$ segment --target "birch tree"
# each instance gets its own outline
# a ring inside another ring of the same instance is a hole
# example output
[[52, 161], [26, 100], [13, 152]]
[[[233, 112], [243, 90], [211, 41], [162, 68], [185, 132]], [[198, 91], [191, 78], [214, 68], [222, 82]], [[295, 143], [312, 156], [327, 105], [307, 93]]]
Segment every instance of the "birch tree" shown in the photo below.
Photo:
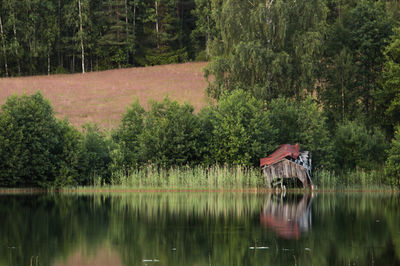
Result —
[[[90, 22], [89, 19], [89, 14], [90, 0], [72, 0], [67, 7], [68, 12], [66, 14], [66, 20], [69, 26], [72, 28], [73, 32], [72, 40], [78, 45], [75, 46], [80, 48], [76, 49], [79, 51], [81, 59], [81, 69], [82, 73], [85, 73], [85, 42], [87, 37], [86, 34], [86, 27], [88, 27]], [[75, 56], [75, 54], [72, 55]]]
[[2, 43], [2, 50], [4, 59], [5, 75], [7, 78], [8, 76], [8, 69], [7, 56], [6, 39], [4, 32], [2, 18], [0, 15], [0, 31]]
[[7, 28], [11, 29], [12, 35], [12, 41], [10, 41], [10, 46], [16, 61], [17, 68], [17, 72], [19, 76], [21, 75], [20, 48], [20, 42], [17, 33], [17, 19], [16, 15], [17, 5], [17, 1], [15, 0], [5, 0], [3, 3], [3, 7], [8, 15], [7, 19], [4, 23], [6, 28]]
[[213, 16], [218, 34], [210, 43], [211, 62], [206, 70], [206, 77], [214, 76], [213, 80], [209, 82], [208, 93], [213, 97], [218, 99], [224, 91], [239, 88], [250, 90], [253, 95], [266, 100], [278, 97], [280, 95], [302, 98], [307, 94], [311, 94], [314, 88], [325, 29], [326, 10], [323, 1], [267, 0], [241, 1], [229, 0], [222, 2], [213, 0], [214, 6], [221, 5], [219, 12], [214, 11]]

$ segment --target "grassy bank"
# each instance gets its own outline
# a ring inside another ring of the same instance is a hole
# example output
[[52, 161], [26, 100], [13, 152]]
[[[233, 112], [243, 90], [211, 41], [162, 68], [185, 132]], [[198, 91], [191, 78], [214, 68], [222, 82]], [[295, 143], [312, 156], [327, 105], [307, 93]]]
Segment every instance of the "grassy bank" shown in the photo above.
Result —
[[[65, 192], [78, 191], [107, 192], [130, 191], [134, 192], [147, 191], [154, 191], [158, 192], [171, 191], [260, 191], [266, 190], [266, 183], [260, 170], [256, 167], [248, 167], [221, 165], [215, 165], [206, 167], [200, 165], [196, 166], [174, 167], [169, 169], [159, 168], [153, 165], [148, 165], [139, 169], [134, 169], [130, 171], [119, 171], [112, 173], [111, 184], [106, 184], [102, 183], [103, 177], [96, 175], [91, 176], [91, 182], [88, 186], [72, 187], [66, 187], [59, 189], [33, 189], [29, 188], [7, 189], [0, 189], [0, 194], [9, 193], [26, 193], [49, 192], [61, 191]], [[399, 190], [390, 186], [385, 182], [383, 170], [370, 171], [357, 170], [339, 173], [324, 170], [320, 171], [315, 171], [312, 178], [316, 191], [397, 191]], [[287, 191], [302, 191], [302, 188], [294, 187], [293, 182], [286, 185]]]
[[[243, 167], [239, 166], [217, 165], [205, 167], [200, 165], [196, 166], [174, 167], [169, 169], [159, 168], [151, 165], [142, 168], [129, 171], [119, 171], [112, 174], [111, 185], [105, 185], [101, 183], [102, 178], [98, 176], [93, 176], [91, 185], [78, 188], [81, 189], [93, 188], [100, 189], [131, 189], [172, 190], [177, 189], [188, 190], [192, 189], [211, 190], [227, 190], [266, 189], [266, 184], [260, 169], [255, 167]], [[386, 184], [384, 175], [382, 170], [368, 172], [361, 170], [356, 170], [338, 174], [332, 171], [321, 170], [323, 171], [315, 171], [312, 178], [316, 189], [320, 191], [343, 190], [393, 190], [393, 188]], [[286, 189], [292, 189], [299, 190], [293, 184], [289, 184]]]

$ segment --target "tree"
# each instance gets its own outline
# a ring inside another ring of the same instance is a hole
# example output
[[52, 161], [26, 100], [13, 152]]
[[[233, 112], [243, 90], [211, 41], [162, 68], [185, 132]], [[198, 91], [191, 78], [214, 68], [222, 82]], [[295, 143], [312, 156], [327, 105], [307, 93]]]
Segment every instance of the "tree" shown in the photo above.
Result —
[[93, 184], [96, 178], [100, 178], [103, 183], [109, 183], [111, 175], [109, 165], [110, 167], [111, 160], [109, 147], [110, 145], [106, 138], [105, 134], [99, 130], [97, 126], [93, 124], [86, 124], [83, 128], [84, 132], [84, 136], [82, 146], [82, 151], [79, 155], [79, 184], [84, 185], [88, 185]]
[[390, 184], [394, 186], [400, 187], [400, 129], [399, 126], [396, 130], [395, 135], [392, 141], [390, 148], [388, 157], [386, 161], [385, 168], [385, 174]]
[[313, 167], [316, 168], [333, 169], [335, 164], [334, 160], [333, 147], [329, 131], [326, 122], [326, 118], [314, 100], [310, 98], [305, 99], [304, 101], [298, 102], [291, 99], [281, 97], [271, 101], [268, 105], [269, 115], [269, 120], [273, 128], [277, 130], [277, 142], [280, 144], [292, 144], [299, 143], [302, 149], [310, 151], [312, 154]]
[[7, 77], [9, 76], [8, 71], [7, 54], [6, 41], [6, 37], [4, 32], [2, 19], [0, 15], [0, 30], [2, 45], [2, 51], [4, 59], [5, 75]]
[[204, 111], [203, 116], [210, 121], [208, 127], [202, 131], [209, 131], [211, 136], [208, 141], [207, 146], [209, 153], [206, 157], [210, 159], [210, 164], [215, 163], [241, 165], [245, 166], [258, 165], [259, 159], [266, 156], [277, 147], [276, 136], [276, 132], [272, 126], [268, 117], [268, 113], [265, 109], [261, 100], [258, 100], [243, 90], [236, 90], [231, 93], [225, 93], [215, 107], [211, 107], [210, 111]]
[[323, 1], [293, 1], [238, 1], [228, 0], [223, 2], [220, 10], [213, 12], [217, 30], [218, 36], [210, 42], [211, 62], [206, 70], [206, 77], [214, 76], [214, 80], [209, 83], [208, 90], [209, 94], [218, 99], [225, 90], [229, 91], [239, 87], [246, 90], [251, 90], [252, 94], [259, 98], [269, 100], [281, 95], [301, 98], [305, 91], [313, 91], [317, 73], [325, 27], [326, 8]]
[[73, 56], [75, 56], [75, 52], [77, 49], [80, 53], [81, 59], [81, 70], [83, 74], [86, 71], [85, 66], [85, 43], [88, 36], [87, 35], [86, 28], [90, 28], [91, 21], [88, 19], [90, 18], [89, 14], [90, 0], [72, 0], [66, 8], [69, 11], [65, 14], [67, 25], [72, 28], [72, 35], [73, 47], [76, 49], [73, 49]]
[[69, 126], [66, 121], [57, 121], [54, 116], [54, 112], [48, 101], [47, 102], [39, 92], [31, 96], [13, 97], [7, 99], [6, 103], [2, 107], [2, 111], [0, 115], [0, 185], [9, 187], [24, 186], [47, 187], [61, 185], [76, 185], [76, 161], [80, 146], [80, 133], [75, 129]]
[[335, 135], [334, 140], [337, 157], [337, 162], [342, 170], [348, 170], [356, 168], [356, 167], [368, 170], [376, 169], [384, 163], [386, 157], [385, 152], [387, 148], [387, 144], [384, 133], [377, 127], [370, 129], [367, 128], [363, 122], [355, 120], [356, 121], [346, 121], [338, 126]]
[[5, 0], [3, 3], [3, 7], [5, 11], [8, 15], [4, 23], [5, 28], [9, 29], [12, 33], [12, 39], [10, 42], [10, 47], [13, 53], [13, 55], [16, 61], [17, 69], [17, 74], [20, 76], [22, 72], [21, 67], [21, 61], [20, 63], [21, 57], [20, 58], [21, 54], [20, 48], [21, 49], [20, 41], [18, 37], [18, 31], [17, 24], [21, 21], [18, 21], [17, 15], [17, 11], [18, 7], [17, 6], [18, 2], [15, 0]]
[[376, 96], [376, 100], [378, 103], [380, 114], [381, 119], [385, 121], [382, 122], [389, 128], [390, 132], [395, 126], [400, 124], [400, 28], [396, 28], [394, 31], [394, 35], [392, 36], [390, 44], [386, 47], [385, 52], [385, 59], [386, 59], [382, 73], [382, 89], [377, 92]]
[[197, 18], [195, 22], [196, 26], [191, 33], [192, 42], [195, 46], [194, 48], [197, 52], [201, 52], [202, 50], [206, 50], [206, 56], [209, 56], [208, 44], [209, 40], [216, 35], [216, 31], [215, 22], [212, 16], [212, 0], [195, 0], [195, 7], [192, 11], [193, 16]]
[[351, 53], [345, 47], [340, 53], [328, 59], [332, 62], [328, 63], [327, 71], [326, 87], [322, 92], [320, 97], [324, 105], [324, 108], [328, 114], [332, 119], [333, 122], [343, 121], [346, 119], [353, 118], [355, 117], [350, 117], [357, 113], [357, 100], [358, 96], [354, 90], [356, 80], [355, 77], [357, 71], [357, 67], [354, 63]]
[[100, 10], [97, 14], [101, 17], [103, 21], [99, 21], [103, 27], [101, 36], [97, 42], [102, 47], [101, 54], [102, 58], [108, 57], [111, 63], [116, 64], [120, 68], [123, 63], [127, 64], [129, 57], [129, 53], [131, 42], [135, 41], [131, 38], [130, 32], [132, 27], [128, 22], [129, 17], [128, 10], [128, 1], [126, 0], [118, 1], [102, 1]]
[[118, 146], [113, 150], [111, 155], [113, 160], [113, 167], [118, 169], [127, 170], [138, 167], [139, 163], [142, 163], [143, 161], [140, 155], [140, 146], [139, 137], [143, 130], [144, 124], [145, 114], [146, 112], [137, 99], [127, 110], [127, 113], [123, 115], [121, 123], [118, 129], [112, 135], [113, 139]]
[[[388, 43], [388, 39], [392, 32], [392, 28], [393, 22], [391, 18], [385, 11], [384, 5], [378, 1], [363, 0], [357, 2], [355, 6], [343, 11], [342, 15], [332, 26], [329, 32], [326, 44], [325, 54], [326, 58], [325, 64], [326, 68], [325, 77], [327, 81], [321, 95], [321, 100], [327, 105], [331, 112], [339, 113], [338, 107], [342, 107], [342, 116], [335, 116], [336, 121], [344, 120], [342, 118], [359, 116], [359, 114], [368, 114], [367, 119], [373, 122], [376, 117], [375, 112], [377, 103], [374, 96], [379, 88], [379, 83], [378, 83], [384, 60], [383, 49]], [[343, 92], [343, 97], [339, 98], [334, 96], [342, 94], [339, 92]], [[343, 116], [343, 106], [345, 114]], [[339, 93], [331, 93], [336, 91]]]
[[140, 147], [139, 152], [144, 161], [168, 168], [172, 166], [181, 166], [187, 164], [199, 163], [200, 159], [199, 152], [200, 144], [198, 140], [201, 132], [200, 124], [198, 118], [194, 113], [194, 107], [186, 103], [182, 105], [175, 101], [166, 98], [161, 102], [150, 102], [150, 109], [145, 118], [143, 130], [139, 138]]
[[45, 1], [41, 1], [38, 3], [39, 7], [39, 20], [37, 28], [38, 35], [39, 49], [42, 58], [46, 58], [47, 68], [47, 74], [50, 75], [52, 67], [52, 63], [51, 61], [53, 50], [54, 45], [55, 47], [55, 41], [59, 31], [59, 26], [57, 23], [57, 17], [52, 14], [56, 14], [56, 5], [54, 0], [47, 0]]

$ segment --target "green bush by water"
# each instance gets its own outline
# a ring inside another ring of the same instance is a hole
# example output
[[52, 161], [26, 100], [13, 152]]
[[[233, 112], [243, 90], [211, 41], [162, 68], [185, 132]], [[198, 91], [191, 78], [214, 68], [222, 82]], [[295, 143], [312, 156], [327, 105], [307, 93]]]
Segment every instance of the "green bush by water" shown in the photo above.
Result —
[[[333, 145], [323, 114], [310, 98], [300, 104], [280, 98], [266, 105], [242, 90], [222, 95], [218, 103], [203, 109], [199, 114], [195, 114], [193, 106], [166, 99], [161, 102], [151, 102], [148, 112], [136, 101], [123, 117], [120, 127], [111, 133], [104, 133], [94, 125], [86, 125], [81, 133], [65, 121], [56, 119], [50, 103], [38, 93], [31, 96], [11, 97], [2, 108], [0, 115], [0, 187], [60, 187], [113, 185], [126, 187], [151, 188], [247, 188], [266, 187], [258, 166], [259, 158], [265, 157], [282, 143], [293, 143], [298, 141], [301, 147], [313, 152], [314, 182], [321, 189], [350, 188], [398, 187], [398, 132], [393, 140], [386, 166], [386, 172], [382, 170], [385, 157], [386, 141], [382, 132], [377, 129], [369, 130], [363, 124], [350, 122], [340, 126]], [[340, 164], [345, 158], [347, 165]], [[348, 147], [352, 147], [351, 152], [346, 152]]]

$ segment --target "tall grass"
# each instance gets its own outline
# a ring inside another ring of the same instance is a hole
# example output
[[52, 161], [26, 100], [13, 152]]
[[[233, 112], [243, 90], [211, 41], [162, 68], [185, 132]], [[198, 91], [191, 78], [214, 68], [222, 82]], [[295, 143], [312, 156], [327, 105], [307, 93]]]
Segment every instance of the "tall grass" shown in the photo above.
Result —
[[[225, 189], [246, 189], [267, 188], [263, 175], [259, 169], [254, 167], [231, 166], [225, 165], [203, 166], [202, 165], [194, 166], [173, 167], [169, 169], [162, 168], [152, 165], [147, 166], [129, 171], [116, 171], [112, 173], [111, 184], [106, 184], [102, 183], [103, 177], [93, 175], [91, 186], [95, 188], [138, 189], [202, 189], [206, 190]], [[314, 188], [318, 190], [389, 190], [394, 189], [386, 183], [383, 169], [371, 171], [366, 171], [358, 169], [352, 171], [338, 172], [323, 170], [314, 171], [312, 179], [314, 184]], [[286, 188], [294, 189], [294, 185]]]
[[374, 170], [370, 171], [365, 171], [361, 169], [357, 169], [349, 171], [338, 172], [323, 170], [313, 172], [313, 182], [317, 189], [323, 190], [346, 189], [392, 189], [386, 182], [384, 173], [383, 169]]
[[151, 164], [145, 167], [127, 172], [120, 171], [112, 173], [111, 186], [118, 187], [153, 188], [194, 188], [217, 189], [239, 189], [265, 187], [263, 176], [258, 168], [236, 166], [216, 165], [207, 167], [203, 166], [195, 166], [173, 167], [169, 169], [156, 167]]

